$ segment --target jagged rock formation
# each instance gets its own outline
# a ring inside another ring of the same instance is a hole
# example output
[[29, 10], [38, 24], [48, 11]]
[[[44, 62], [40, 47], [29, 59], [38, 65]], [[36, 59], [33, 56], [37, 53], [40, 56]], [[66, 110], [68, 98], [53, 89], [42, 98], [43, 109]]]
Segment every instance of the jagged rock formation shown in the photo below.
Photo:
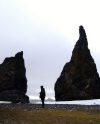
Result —
[[16, 54], [15, 57], [6, 58], [2, 64], [0, 64], [0, 100], [5, 101], [11, 101], [16, 103], [19, 102], [24, 103], [29, 102], [29, 100], [28, 96], [25, 95], [27, 90], [27, 83], [26, 74], [26, 70], [24, 65], [23, 52], [20, 52]]
[[77, 42], [72, 53], [72, 56], [70, 62], [65, 64], [65, 65], [62, 71], [60, 76], [57, 80], [55, 84], [55, 98], [57, 101], [74, 100], [89, 99], [93, 99], [100, 98], [100, 80], [99, 75], [97, 71], [96, 64], [95, 64], [93, 59], [90, 53], [90, 49], [89, 51], [88, 46], [87, 37], [84, 28], [81, 26], [80, 25], [79, 32], [80, 36], [78, 41]]

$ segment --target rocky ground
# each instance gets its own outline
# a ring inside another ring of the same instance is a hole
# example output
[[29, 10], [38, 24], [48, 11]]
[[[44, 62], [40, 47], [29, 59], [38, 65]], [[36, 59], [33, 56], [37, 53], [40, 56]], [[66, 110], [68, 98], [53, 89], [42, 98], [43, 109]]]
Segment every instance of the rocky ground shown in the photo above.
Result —
[[56, 105], [58, 104], [52, 105], [46, 105], [44, 109], [42, 107], [41, 109], [41, 104], [0, 104], [0, 124], [100, 124], [100, 106], [95, 105], [91, 106], [75, 105]]

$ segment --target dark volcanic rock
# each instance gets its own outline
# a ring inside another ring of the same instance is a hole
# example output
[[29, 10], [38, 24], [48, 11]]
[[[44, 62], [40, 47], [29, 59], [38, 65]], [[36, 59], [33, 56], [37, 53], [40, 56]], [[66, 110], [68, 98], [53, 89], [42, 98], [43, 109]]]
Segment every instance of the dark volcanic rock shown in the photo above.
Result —
[[72, 100], [90, 99], [93, 99], [100, 98], [100, 79], [96, 68], [96, 64], [95, 64], [93, 59], [88, 48], [88, 44], [86, 34], [84, 28], [81, 26], [80, 25], [79, 31], [80, 35], [79, 39], [76, 44], [72, 53], [72, 56], [70, 62], [65, 64], [65, 65], [62, 71], [60, 76], [57, 80], [55, 84], [55, 98], [57, 101]]
[[27, 83], [26, 74], [26, 70], [24, 65], [23, 52], [20, 52], [16, 54], [15, 57], [6, 58], [2, 64], [0, 64], [0, 100], [5, 101], [20, 102], [29, 102], [29, 100], [28, 96], [25, 95], [27, 90]]
[[18, 90], [5, 90], [7, 91], [2, 91], [0, 94], [0, 101], [11, 101], [13, 103], [29, 103], [29, 97], [22, 92], [21, 92]]

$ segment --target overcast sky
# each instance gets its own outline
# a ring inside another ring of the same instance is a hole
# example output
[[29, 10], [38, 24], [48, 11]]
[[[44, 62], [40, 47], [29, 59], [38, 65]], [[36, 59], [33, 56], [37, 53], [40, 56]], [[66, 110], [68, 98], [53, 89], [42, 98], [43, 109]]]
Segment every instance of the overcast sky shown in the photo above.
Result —
[[90, 50], [93, 57], [96, 63], [98, 72], [100, 73], [100, 5], [99, 0], [0, 0], [0, 63], [2, 63], [5, 57], [14, 56], [17, 52], [22, 51], [24, 52], [24, 56], [26, 69], [26, 74], [28, 81], [28, 90], [27, 95], [33, 95], [38, 96], [40, 89], [40, 85], [44, 85], [48, 97], [54, 96], [54, 85], [62, 70], [65, 63], [69, 61], [71, 57], [74, 46], [79, 36], [79, 25], [83, 25], [86, 31]]

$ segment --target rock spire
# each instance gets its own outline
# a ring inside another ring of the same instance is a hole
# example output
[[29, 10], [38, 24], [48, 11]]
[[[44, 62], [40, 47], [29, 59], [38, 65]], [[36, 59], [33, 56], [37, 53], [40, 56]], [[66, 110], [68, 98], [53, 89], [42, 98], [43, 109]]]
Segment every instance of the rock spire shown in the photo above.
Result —
[[27, 91], [27, 86], [26, 71], [24, 63], [23, 54], [22, 50], [21, 52], [17, 53], [15, 56], [15, 57], [6, 58], [2, 64], [0, 64], [0, 101], [10, 101], [15, 103], [19, 102], [24, 103], [29, 102], [29, 100], [28, 96], [25, 95]]
[[79, 40], [77, 41], [72, 53], [72, 56], [70, 62], [66, 63], [61, 73], [61, 74], [57, 80], [55, 84], [55, 98], [57, 101], [72, 100], [90, 99], [93, 99], [100, 98], [100, 80], [99, 75], [97, 71], [96, 65], [93, 58], [92, 57], [89, 49], [88, 48], [88, 43], [86, 34], [84, 29], [83, 26], [80, 26], [79, 29]]

